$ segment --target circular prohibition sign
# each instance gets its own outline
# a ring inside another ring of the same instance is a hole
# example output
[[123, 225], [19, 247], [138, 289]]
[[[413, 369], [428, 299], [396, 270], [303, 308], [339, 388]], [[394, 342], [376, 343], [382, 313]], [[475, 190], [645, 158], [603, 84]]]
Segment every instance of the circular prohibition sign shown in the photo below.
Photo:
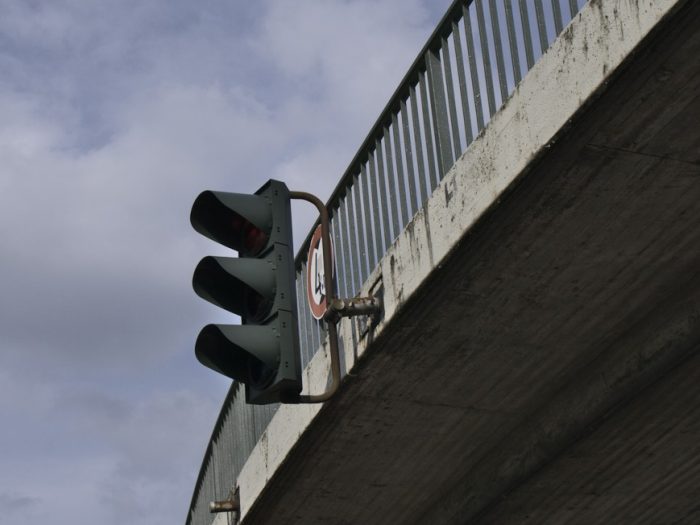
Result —
[[[321, 239], [321, 225], [318, 225], [312, 236], [309, 247], [306, 272], [307, 288], [307, 300], [313, 317], [318, 320], [322, 319], [327, 309], [327, 298], [325, 286], [325, 271], [323, 261], [324, 254]], [[331, 266], [334, 270], [333, 244], [331, 239]]]

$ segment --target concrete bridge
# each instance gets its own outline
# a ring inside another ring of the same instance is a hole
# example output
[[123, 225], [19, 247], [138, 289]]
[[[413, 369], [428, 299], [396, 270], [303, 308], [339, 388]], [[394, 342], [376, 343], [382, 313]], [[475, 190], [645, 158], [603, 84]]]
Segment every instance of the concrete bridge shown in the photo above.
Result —
[[[528, 523], [700, 523], [700, 15], [700, 3], [687, 0], [601, 0], [570, 6], [566, 28], [559, 1], [533, 14], [531, 29], [544, 17], [556, 30], [538, 60], [528, 48], [526, 16], [507, 2], [455, 2], [371, 132], [333, 196], [339, 288], [348, 295], [373, 293], [383, 296], [384, 316], [375, 327], [346, 319], [340, 324], [345, 377], [338, 396], [320, 406], [247, 407], [232, 386], [206, 453], [186, 522], [271, 524]], [[306, 316], [301, 328], [308, 359], [304, 379], [312, 391], [322, 391], [328, 379], [328, 360], [323, 330]], [[449, 72], [449, 58], [470, 65], [469, 41], [493, 67], [491, 90], [483, 72]], [[238, 490], [241, 514], [208, 514], [208, 502], [225, 499], [232, 490]], [[497, 45], [493, 36], [481, 47], [474, 33], [501, 21], [494, 35], [511, 36], [516, 48]], [[383, 169], [395, 176], [395, 207], [391, 207], [392, 184], [372, 185]], [[520, 67], [508, 72], [503, 56]], [[303, 278], [297, 288], [303, 300]]]

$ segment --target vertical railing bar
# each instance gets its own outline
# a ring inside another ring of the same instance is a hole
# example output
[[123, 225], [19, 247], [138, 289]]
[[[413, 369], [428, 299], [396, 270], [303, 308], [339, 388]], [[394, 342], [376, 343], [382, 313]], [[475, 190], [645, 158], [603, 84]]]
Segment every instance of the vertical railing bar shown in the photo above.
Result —
[[[395, 156], [395, 163], [399, 194], [399, 198], [401, 205], [401, 220], [400, 231], [408, 222], [409, 213], [408, 212], [408, 206], [406, 187], [405, 172], [403, 166], [403, 151], [400, 132], [399, 117], [397, 113], [392, 112], [392, 124], [393, 144]], [[402, 102], [401, 108], [405, 108]]]
[[280, 405], [276, 403], [275, 404], [265, 405], [266, 411], [266, 420], [265, 429], [268, 426], [277, 409]]
[[368, 276], [370, 270], [365, 242], [365, 236], [367, 216], [363, 211], [362, 207], [360, 182], [358, 174], [354, 174], [351, 188], [351, 192], [354, 192], [354, 212], [358, 242], [358, 258], [359, 262], [358, 266], [360, 278], [360, 285], [363, 284]]
[[234, 477], [234, 485], [243, 464], [239, 459], [241, 455], [245, 454], [250, 450], [245, 442], [245, 440], [247, 433], [247, 428], [245, 425], [245, 415], [244, 410], [245, 404], [240, 402], [235, 396], [231, 399], [233, 409], [235, 413], [237, 423], [236, 427], [236, 431], [231, 433], [231, 455], [233, 464], [235, 468]]
[[247, 430], [244, 410], [245, 404], [239, 402], [235, 396], [232, 400], [234, 408], [236, 412], [236, 418], [238, 422], [238, 430], [235, 435], [232, 436], [232, 460], [235, 466], [236, 472], [235, 471], [234, 482], [241, 470], [241, 462], [239, 458], [245, 450], [249, 450], [245, 442], [245, 438], [247, 434], [246, 429]]
[[439, 173], [439, 180], [441, 180], [453, 163], [450, 139], [450, 134], [445, 96], [445, 89], [439, 53], [439, 50], [429, 50], [426, 55], [427, 70], [429, 85], [430, 106], [432, 111], [433, 121], [433, 126], [438, 159]]
[[232, 400], [232, 411], [234, 415], [234, 419], [236, 423], [235, 428], [230, 431], [230, 447], [231, 460], [233, 467], [233, 478], [234, 484], [240, 470], [237, 459], [237, 451], [241, 450], [244, 444], [241, 441], [239, 436], [244, 435], [245, 431], [244, 423], [242, 415], [241, 404], [237, 402], [234, 397]]
[[306, 358], [305, 336], [306, 328], [306, 317], [303, 304], [306, 302], [306, 298], [303, 287], [303, 282], [305, 279], [305, 274], [300, 272], [297, 276], [296, 280], [297, 296], [297, 307], [298, 321], [300, 348], [300, 353], [302, 357], [302, 370], [308, 365], [308, 361]]
[[233, 462], [233, 455], [232, 453], [234, 446], [233, 440], [237, 426], [237, 422], [233, 410], [233, 406], [229, 406], [228, 414], [229, 425], [224, 427], [224, 446], [225, 468], [226, 475], [225, 482], [225, 489], [227, 494], [234, 487], [237, 471]]
[[394, 169], [391, 136], [389, 126], [384, 127], [383, 141], [385, 149], [386, 167], [386, 180], [388, 196], [388, 201], [392, 222], [392, 233], [391, 242], [397, 237], [400, 230], [399, 223], [399, 212], [398, 208], [399, 204], [396, 194], [396, 179]]
[[359, 254], [360, 250], [356, 235], [356, 221], [353, 198], [352, 187], [348, 187], [346, 190], [346, 203], [348, 222], [349, 248], [351, 253], [352, 271], [354, 286], [354, 294], [359, 289], [362, 282], [359, 266], [361, 261]]
[[322, 321], [320, 321], [316, 322], [319, 332], [319, 342], [317, 348], [321, 346], [323, 344], [327, 337], [327, 327], [326, 323]]
[[310, 353], [311, 359], [312, 359], [319, 347], [321, 339], [319, 323], [318, 320], [311, 318], [312, 332], [312, 345]]
[[228, 443], [228, 426], [231, 422], [231, 417], [227, 410], [228, 415], [221, 429], [221, 433], [219, 437], [220, 441], [221, 469], [221, 486], [223, 494], [220, 495], [224, 497], [229, 493], [232, 485], [231, 474], [232, 476], [232, 466], [230, 463], [230, 457], [228, 453], [229, 446]]
[[456, 21], [452, 21], [452, 31], [455, 50], [456, 66], [461, 99], [461, 106], [463, 115], [465, 131], [465, 143], [467, 147], [473, 140], [473, 135], [468, 95], [466, 87], [466, 77], [464, 57], [462, 50], [461, 39], [459, 25]]
[[231, 405], [228, 408], [228, 425], [225, 425], [222, 429], [223, 434], [222, 449], [224, 469], [224, 488], [225, 492], [224, 496], [229, 493], [235, 482], [236, 471], [233, 462], [232, 452], [233, 448], [232, 439], [235, 430], [234, 427], [236, 422]]
[[260, 438], [265, 431], [269, 423], [270, 417], [270, 411], [271, 405], [261, 405], [258, 407], [260, 414], [260, 421], [261, 423]]
[[214, 441], [212, 449], [214, 453], [215, 461], [215, 494], [217, 498], [220, 496], [224, 489], [225, 485], [225, 473], [226, 469], [223, 463], [225, 456], [223, 450], [223, 436], [221, 432], [225, 423], [225, 418], [219, 431], [218, 436]]
[[544, 54], [548, 47], [548, 40], [547, 36], [544, 9], [543, 5], [542, 0], [535, 0], [535, 8], [537, 23], [539, 41], [541, 50], [541, 54]]
[[241, 399], [242, 384], [238, 384], [236, 387], [236, 394], [234, 399], [239, 408], [241, 422], [241, 432], [238, 438], [242, 444], [241, 448], [236, 450], [235, 455], [236, 461], [239, 471], [244, 463], [243, 457], [245, 454], [244, 450], [251, 450], [254, 446], [251, 442], [252, 433], [251, 432], [249, 405], [245, 404]]
[[220, 493], [216, 496], [221, 497], [227, 495], [230, 489], [229, 480], [231, 473], [231, 466], [229, 462], [229, 457], [227, 453], [228, 445], [228, 436], [227, 431], [231, 418], [227, 409], [220, 431], [217, 443], [219, 449], [218, 453], [220, 457], [219, 461], [220, 465]]
[[344, 261], [344, 252], [340, 233], [339, 218], [339, 211], [337, 208], [332, 223], [334, 256], [335, 276], [336, 290], [340, 297], [347, 297], [347, 292], [345, 288]]
[[[310, 363], [315, 351], [314, 344], [314, 329], [313, 324], [314, 320], [311, 316], [311, 310], [308, 308], [304, 308], [304, 324], [306, 327], [306, 347], [305, 352], [307, 361]], [[303, 280], [304, 292], [304, 297], [305, 301], [309, 291], [309, 283], [306, 277], [307, 272], [309, 271], [309, 267], [307, 263], [302, 264], [302, 269], [304, 276]]]
[[348, 200], [350, 194], [346, 193], [344, 198], [342, 199], [343, 227], [342, 233], [343, 237], [343, 251], [345, 255], [345, 261], [348, 266], [347, 285], [348, 297], [353, 297], [358, 287], [357, 278], [355, 271], [355, 262], [354, 258], [357, 253], [355, 249], [355, 242], [351, 235], [354, 228], [352, 225], [352, 220], [350, 216], [350, 204]]
[[205, 472], [204, 478], [204, 482], [202, 498], [202, 507], [205, 507], [205, 500], [211, 498], [211, 455], [208, 459], [208, 463]]
[[319, 321], [312, 317], [311, 320], [313, 332], [313, 346], [311, 352], [311, 359], [314, 356], [321, 344], [322, 338], [322, 333], [321, 326]]
[[498, 19], [499, 17], [496, 4], [496, 0], [489, 0], [489, 10], [491, 21], [496, 59], [497, 69], [499, 80], [499, 85], [501, 97], [501, 105], [505, 102], [508, 96], [507, 79], [505, 69], [505, 62], [502, 41], [502, 36]]
[[233, 429], [232, 427], [235, 421], [235, 420], [229, 406], [227, 419], [228, 424], [222, 427], [222, 462], [224, 467], [223, 471], [224, 473], [223, 484], [225, 493], [221, 495], [225, 497], [230, 491], [233, 486], [235, 478], [235, 472], [230, 451], [232, 450], [231, 439]]
[[219, 453], [218, 449], [219, 447], [217, 438], [214, 438], [212, 442], [211, 451], [211, 461], [212, 471], [211, 478], [213, 489], [213, 495], [215, 498], [218, 496], [220, 488], [220, 483], [219, 474], [220, 466], [218, 465]]
[[240, 428], [240, 422], [237, 416], [236, 405], [233, 401], [228, 407], [229, 419], [229, 425], [225, 427], [225, 447], [227, 462], [227, 468], [228, 474], [226, 479], [227, 485], [229, 491], [233, 488], [238, 472], [237, 466], [235, 465], [235, 461], [234, 451], [236, 447], [236, 436]]
[[556, 35], [558, 36], [563, 30], [563, 20], [562, 16], [561, 7], [558, 0], [551, 0], [555, 26]]
[[[463, 8], [463, 18], [465, 22], [465, 43], [467, 47], [467, 54], [469, 62], [469, 67], [474, 98], [477, 126], [477, 135], [484, 127], [484, 123], [483, 108], [480, 90], [476, 60], [476, 41], [472, 27], [470, 11], [466, 4]], [[476, 10], [476, 5], [472, 4], [474, 7]]]
[[229, 408], [229, 417], [230, 425], [225, 428], [225, 447], [226, 469], [227, 474], [226, 481], [226, 493], [230, 492], [234, 485], [237, 474], [237, 470], [233, 462], [233, 450], [235, 446], [234, 442], [234, 438], [237, 427], [238, 427], [232, 404]]
[[569, 0], [569, 4], [571, 16], [572, 20], [576, 14], [577, 14], [579, 9], [578, 6], [577, 0]]
[[372, 209], [370, 204], [369, 191], [369, 173], [367, 172], [366, 163], [361, 163], [361, 182], [363, 207], [364, 211], [365, 236], [367, 244], [368, 260], [368, 272], [371, 272], [377, 262], [375, 251], [375, 242], [373, 230], [374, 220], [371, 213]]
[[301, 296], [301, 300], [299, 306], [299, 345], [301, 348], [301, 355], [306, 359], [308, 364], [309, 332], [308, 325], [306, 319], [306, 306], [306, 269], [303, 262], [299, 268], [299, 293]]
[[[208, 493], [210, 498], [215, 497], [217, 487], [216, 486], [216, 470], [215, 459], [213, 455], [210, 458], [210, 465], [208, 479]], [[212, 447], [212, 454], [214, 451], [214, 447]]]
[[378, 189], [380, 198], [382, 215], [382, 222], [384, 237], [384, 250], [381, 252], [382, 256], [391, 244], [391, 236], [389, 220], [389, 216], [387, 198], [387, 192], [384, 171], [384, 162], [382, 150], [383, 147], [381, 139], [377, 139], [375, 143], [375, 149], [377, 164], [377, 176], [375, 181]]
[[219, 437], [219, 441], [220, 469], [220, 483], [221, 497], [225, 497], [229, 493], [231, 484], [229, 482], [231, 471], [230, 459], [227, 452], [228, 447], [227, 426], [226, 421], [231, 420], [228, 416], [221, 428], [221, 431]]
[[[257, 436], [255, 420], [255, 405], [246, 405], [248, 408], [247, 412], [248, 422], [249, 427], [251, 430], [248, 435], [249, 442], [251, 446], [251, 451], [257, 441], [258, 436]], [[239, 389], [239, 396], [244, 397], [244, 388], [242, 384], [240, 384]]]
[[519, 4], [525, 49], [527, 66], [528, 71], [533, 67], [534, 63], [533, 41], [530, 26], [530, 22], [529, 11], [526, 0], [519, 0]]
[[260, 435], [259, 428], [259, 419], [257, 411], [258, 406], [254, 404], [251, 408], [251, 417], [253, 429], [253, 440], [252, 438], [253, 443], [256, 442]]
[[244, 450], [252, 450], [252, 446], [249, 444], [250, 428], [248, 418], [248, 405], [241, 403], [238, 397], [239, 387], [236, 387], [237, 393], [233, 400], [235, 404], [238, 408], [239, 416], [241, 423], [241, 431], [237, 437], [237, 441], [239, 445], [234, 451], [234, 459], [238, 469], [240, 469], [243, 463], [241, 458], [244, 454]]
[[[234, 451], [235, 460], [238, 472], [239, 472], [244, 462], [242, 458], [245, 454], [245, 451], [253, 450], [253, 445], [249, 443], [249, 436], [250, 436], [247, 405], [241, 402], [237, 395], [233, 400], [238, 408], [239, 415], [239, 419], [241, 422], [241, 431], [237, 437], [237, 439], [240, 444]], [[240, 392], [240, 387], [237, 387], [237, 391]]]
[[488, 43], [484, 13], [484, 6], [482, 0], [475, 0], [474, 5], [477, 16], [477, 22], [480, 38], [482, 62], [484, 67], [484, 74], [486, 86], [489, 118], [496, 111], [495, 94], [492, 73], [490, 54]]
[[308, 281], [307, 277], [308, 267], [308, 263], [302, 266], [302, 274], [303, 314], [305, 330], [304, 353], [308, 364], [310, 362], [314, 352], [313, 343], [313, 329], [312, 325], [313, 319], [310, 310], [308, 299]]
[[339, 224], [340, 234], [342, 241], [342, 252], [344, 264], [344, 281], [345, 296], [350, 297], [354, 295], [354, 289], [352, 277], [351, 246], [349, 240], [347, 218], [345, 207], [345, 199], [342, 197], [338, 204], [339, 209], [339, 213], [341, 220]]
[[369, 153], [369, 175], [368, 184], [371, 188], [372, 204], [372, 210], [374, 225], [374, 236], [376, 251], [375, 265], [380, 260], [383, 254], [382, 241], [382, 224], [380, 206], [379, 201], [377, 179], [378, 179], [375, 156], [377, 150]]
[[418, 175], [419, 187], [420, 191], [419, 206], [425, 202], [428, 196], [424, 159], [423, 152], [423, 147], [419, 116], [417, 104], [417, 94], [414, 86], [411, 86], [410, 91], [411, 106], [413, 129], [413, 134], [416, 156], [416, 160]]
[[231, 428], [227, 430], [229, 464], [231, 465], [231, 475], [229, 481], [231, 490], [235, 486], [237, 477], [240, 470], [236, 464], [236, 457], [234, 453], [236, 449], [236, 437], [241, 429], [241, 424], [240, 417], [238, 417], [237, 403], [232, 399], [231, 406]]
[[402, 99], [400, 105], [403, 139], [403, 146], [405, 154], [406, 166], [406, 171], [408, 179], [408, 185], [410, 204], [411, 209], [410, 214], [411, 218], [415, 214], [419, 207], [419, 203], [416, 189], [415, 172], [413, 162], [413, 151], [409, 123], [409, 110], [406, 103], [406, 99]]
[[520, 59], [516, 37], [513, 8], [511, 0], [503, 0], [509, 43], [511, 55], [511, 60], [514, 79], [514, 86], [518, 85], [521, 79]]
[[[318, 333], [318, 328], [316, 320], [313, 317], [311, 313], [310, 308], [307, 302], [307, 317], [309, 332], [309, 338], [308, 353], [307, 353], [309, 361], [312, 359], [318, 347], [319, 340]], [[305, 266], [305, 274], [309, 271], [308, 262]], [[306, 281], [307, 293], [309, 293], [308, 289], [309, 283]]]
[[235, 464], [235, 460], [234, 451], [236, 447], [236, 436], [240, 427], [240, 422], [235, 409], [235, 405], [233, 402], [230, 408], [231, 413], [232, 428], [228, 429], [227, 434], [227, 449], [228, 447], [227, 455], [229, 459], [230, 472], [229, 481], [229, 490], [233, 490], [239, 471], [238, 467]]
[[264, 419], [264, 415], [260, 405], [256, 405], [254, 408], [255, 417], [256, 425], [256, 432], [255, 441], [259, 440], [265, 429]]
[[[452, 155], [450, 159], [449, 165], [445, 171], [449, 170], [460, 154], [462, 150], [460, 140], [459, 125], [458, 127], [456, 104], [452, 71], [452, 66], [449, 51], [449, 45], [447, 37], [443, 36], [441, 42], [443, 62], [442, 63], [447, 95], [447, 104], [450, 119], [452, 140]], [[453, 39], [456, 37], [453, 32]]]
[[431, 194], [439, 181], [439, 177], [436, 171], [436, 167], [435, 148], [433, 140], [433, 135], [431, 129], [431, 121], [429, 111], [429, 102], [426, 84], [426, 73], [422, 71], [419, 75], [419, 84], [420, 88], [423, 123], [423, 130], [425, 134], [425, 140], [428, 164], [428, 170], [430, 185], [430, 192]]
[[299, 347], [302, 365], [302, 369], [306, 366], [304, 350], [304, 316], [302, 306], [303, 293], [301, 271], [295, 272], [295, 284], [297, 299], [297, 323], [299, 343]]

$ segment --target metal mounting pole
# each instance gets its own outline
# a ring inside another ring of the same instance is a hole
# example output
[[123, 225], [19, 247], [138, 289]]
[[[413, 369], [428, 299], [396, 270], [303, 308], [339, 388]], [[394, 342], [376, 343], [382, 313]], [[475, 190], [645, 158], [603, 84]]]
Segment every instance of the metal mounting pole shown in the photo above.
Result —
[[324, 279], [327, 309], [324, 319], [327, 323], [330, 348], [332, 382], [326, 392], [316, 395], [301, 395], [291, 402], [296, 403], [319, 403], [330, 399], [337, 391], [340, 385], [340, 363], [337, 324], [343, 316], [364, 315], [377, 316], [380, 310], [379, 300], [371, 298], [338, 299], [335, 294], [333, 275], [330, 233], [330, 221], [327, 206], [317, 197], [307, 192], [290, 191], [290, 198], [307, 201], [315, 205], [320, 212], [321, 234], [321, 239], [323, 251]]

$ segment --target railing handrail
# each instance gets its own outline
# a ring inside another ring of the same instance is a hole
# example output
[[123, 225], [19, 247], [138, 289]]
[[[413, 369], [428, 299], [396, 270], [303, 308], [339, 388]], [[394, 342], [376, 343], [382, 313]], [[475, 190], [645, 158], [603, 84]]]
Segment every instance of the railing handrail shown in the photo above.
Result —
[[[545, 0], [534, 0], [534, 11], [523, 0], [453, 0], [370, 129], [327, 201], [335, 241], [336, 273], [340, 295], [353, 296], [401, 230], [417, 212], [453, 163], [484, 128], [495, 111], [539, 57], [534, 51], [544, 52], [552, 40], [547, 31]], [[204, 508], [215, 495], [204, 492], [206, 486], [232, 483], [274, 413], [275, 407], [247, 407], [240, 395], [240, 386], [234, 383], [228, 391], [207, 446], [191, 501], [186, 524], [192, 525], [193, 516], [208, 513]], [[305, 257], [317, 220], [295, 256], [302, 363], [308, 363], [321, 345], [324, 329], [309, 313], [305, 298]], [[579, 11], [579, 0], [549, 0], [550, 35], [558, 35], [563, 29], [562, 5], [568, 4], [570, 19]], [[506, 70], [506, 51], [510, 57], [510, 69]], [[242, 435], [232, 436], [237, 424]], [[208, 524], [204, 517], [193, 525]], [[216, 465], [217, 461], [228, 461], [228, 465]], [[219, 493], [232, 487], [218, 487]]]
[[236, 384], [232, 383], [222, 403], [222, 407], [212, 430], [202, 461], [189, 506], [190, 512], [194, 507], [202, 486], [202, 482], [207, 464], [212, 459], [212, 450], [215, 436], [218, 434], [222, 427], [226, 414], [225, 408], [232, 402], [236, 392]]
[[[417, 79], [418, 71], [425, 62], [425, 54], [430, 50], [436, 48], [436, 42], [450, 29], [449, 25], [454, 19], [459, 17], [464, 0], [453, 0], [447, 11], [440, 20], [425, 44], [409, 67], [407, 72], [402, 79], [368, 133], [329, 197], [326, 205], [332, 215], [352, 179], [358, 172], [358, 166], [367, 159], [368, 153], [374, 141], [379, 137], [382, 129], [391, 123], [391, 114], [396, 111], [401, 99], [407, 98], [411, 84]], [[313, 225], [300, 247], [295, 259], [295, 267], [299, 269], [307, 252], [310, 241], [314, 231], [319, 223], [318, 219]], [[475, 0], [467, 0], [467, 4], [471, 4]]]

